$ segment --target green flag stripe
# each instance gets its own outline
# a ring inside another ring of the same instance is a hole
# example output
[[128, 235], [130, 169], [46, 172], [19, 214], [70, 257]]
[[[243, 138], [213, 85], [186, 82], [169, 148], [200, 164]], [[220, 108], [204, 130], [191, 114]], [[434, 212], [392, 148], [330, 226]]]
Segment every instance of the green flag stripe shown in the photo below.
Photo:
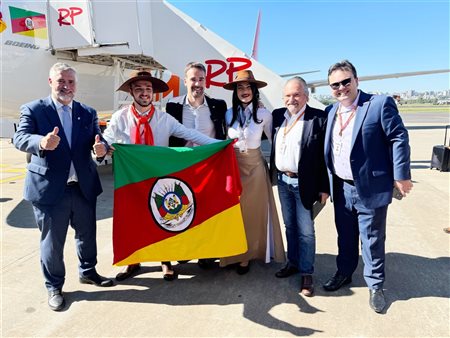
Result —
[[40, 16], [44, 14], [42, 13], [40, 13], [23, 9], [10, 6], [9, 5], [10, 15], [11, 19], [24, 18], [24, 17], [35, 16]]
[[[117, 144], [112, 144], [115, 148], [113, 159], [113, 165], [115, 180], [114, 184], [116, 189], [128, 184], [135, 183], [154, 177], [164, 176], [187, 168], [208, 158], [226, 147], [233, 140], [227, 140], [211, 144], [190, 148], [173, 148], [154, 146], [151, 147], [143, 145]], [[149, 161], [141, 161], [146, 157]]]

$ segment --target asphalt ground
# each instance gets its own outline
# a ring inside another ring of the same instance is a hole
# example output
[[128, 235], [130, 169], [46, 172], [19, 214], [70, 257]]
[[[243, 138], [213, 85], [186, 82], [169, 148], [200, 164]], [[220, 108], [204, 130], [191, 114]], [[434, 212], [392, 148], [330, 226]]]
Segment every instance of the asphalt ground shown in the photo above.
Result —
[[[311, 299], [299, 294], [299, 275], [280, 280], [273, 275], [281, 266], [275, 263], [265, 264], [253, 261], [249, 274], [240, 277], [233, 269], [215, 267], [209, 270], [201, 270], [195, 262], [175, 266], [180, 278], [173, 282], [163, 281], [159, 263], [145, 263], [139, 275], [109, 288], [100, 288], [79, 283], [73, 230], [69, 230], [65, 249], [66, 279], [64, 290], [67, 304], [64, 311], [57, 313], [48, 309], [47, 298], [39, 263], [39, 232], [35, 225], [30, 204], [22, 199], [25, 170], [25, 154], [15, 150], [7, 138], [0, 140], [1, 158], [0, 199], [2, 223], [1, 230], [1, 337], [272, 337], [295, 336], [346, 337], [450, 337], [450, 236], [441, 230], [449, 225], [449, 199], [450, 173], [429, 168], [432, 146], [442, 143], [448, 118], [419, 123], [404, 116], [410, 134], [412, 153], [412, 171], [414, 186], [412, 193], [401, 201], [394, 201], [389, 208], [388, 216], [385, 294], [389, 305], [383, 314], [375, 314], [368, 306], [369, 295], [362, 276], [362, 261], [355, 273], [351, 284], [331, 294], [320, 287], [335, 271], [336, 237], [332, 207], [329, 202], [316, 220], [317, 249], [314, 278], [317, 294]], [[104, 190], [98, 201], [98, 272], [112, 278], [119, 272], [119, 268], [112, 266], [112, 218], [113, 182], [111, 166], [101, 166], [99, 170]]]

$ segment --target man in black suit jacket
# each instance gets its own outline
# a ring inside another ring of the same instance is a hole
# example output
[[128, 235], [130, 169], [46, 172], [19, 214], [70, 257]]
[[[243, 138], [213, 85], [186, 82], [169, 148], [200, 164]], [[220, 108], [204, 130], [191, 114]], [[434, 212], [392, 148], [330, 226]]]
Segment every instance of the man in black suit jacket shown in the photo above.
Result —
[[96, 234], [96, 206], [97, 196], [103, 191], [97, 171], [96, 165], [92, 159], [92, 149], [100, 157], [106, 154], [106, 145], [102, 140], [96, 110], [74, 100], [77, 86], [77, 75], [75, 69], [65, 63], [57, 63], [50, 68], [49, 81], [52, 95], [23, 105], [20, 109], [21, 113], [19, 125], [13, 140], [17, 149], [32, 154], [25, 181], [24, 198], [32, 203], [36, 222], [41, 233], [40, 246], [40, 261], [48, 294], [48, 305], [54, 312], [64, 309], [65, 302], [62, 290], [65, 281], [64, 246], [69, 224], [75, 231], [76, 244], [79, 261], [79, 283], [90, 284], [104, 287], [113, 285], [112, 280], [101, 276], [96, 272], [97, 257]]
[[[206, 69], [203, 64], [195, 62], [189, 62], [185, 69], [185, 74], [184, 83], [187, 89], [187, 94], [172, 99], [166, 106], [166, 112], [171, 115], [188, 128], [195, 129], [205, 134], [210, 137], [223, 140], [226, 138], [226, 133], [225, 114], [227, 107], [225, 101], [211, 98], [205, 95], [205, 83]], [[169, 146], [173, 147], [194, 146], [190, 143], [185, 140], [175, 137], [171, 137], [169, 141]]]
[[[197, 130], [210, 137], [222, 140], [226, 139], [226, 132], [225, 113], [227, 109], [225, 100], [214, 99], [205, 95], [205, 89], [206, 67], [201, 63], [195, 62], [191, 62], [186, 65], [184, 83], [187, 89], [187, 94], [172, 99], [166, 106], [166, 112], [171, 115], [186, 127]], [[173, 147], [196, 146], [191, 142], [172, 136], [169, 140], [169, 146]], [[209, 268], [213, 263], [215, 259], [199, 259], [198, 263], [201, 268]]]
[[307, 103], [309, 94], [306, 82], [300, 77], [294, 77], [287, 82], [284, 88], [284, 100], [286, 108], [277, 109], [273, 111], [273, 137], [271, 157], [271, 172], [272, 181], [277, 183], [283, 218], [286, 228], [288, 264], [275, 274], [280, 279], [301, 272], [301, 293], [306, 296], [313, 296], [314, 290], [312, 275], [314, 271], [315, 243], [314, 222], [312, 216], [312, 209], [314, 202], [318, 201], [324, 204], [329, 195], [329, 189], [323, 149], [326, 126], [326, 115], [324, 111], [309, 107]]

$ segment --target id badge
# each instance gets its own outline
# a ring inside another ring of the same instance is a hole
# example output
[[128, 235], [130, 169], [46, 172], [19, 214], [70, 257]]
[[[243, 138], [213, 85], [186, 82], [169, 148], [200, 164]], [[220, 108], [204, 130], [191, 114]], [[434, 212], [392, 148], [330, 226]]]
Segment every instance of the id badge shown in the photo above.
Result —
[[283, 141], [280, 146], [280, 151], [282, 155], [283, 153], [283, 156], [286, 152], [287, 147], [285, 143]]
[[334, 145], [334, 153], [339, 156], [341, 154], [342, 148], [342, 142], [336, 142]]

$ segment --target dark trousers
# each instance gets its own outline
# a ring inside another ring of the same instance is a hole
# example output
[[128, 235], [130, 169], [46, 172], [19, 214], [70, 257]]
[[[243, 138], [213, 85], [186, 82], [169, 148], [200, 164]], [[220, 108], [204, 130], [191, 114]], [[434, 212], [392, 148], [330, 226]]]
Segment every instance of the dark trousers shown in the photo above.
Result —
[[96, 202], [90, 202], [84, 198], [78, 185], [67, 186], [63, 197], [59, 202], [54, 205], [44, 205], [33, 202], [33, 208], [37, 225], [41, 232], [40, 247], [41, 261], [41, 265], [44, 276], [46, 288], [50, 291], [56, 289], [62, 289], [65, 278], [65, 267], [63, 257], [64, 246], [69, 224], [70, 224], [75, 231], [76, 248], [79, 261], [79, 276], [88, 276], [95, 272], [95, 266], [97, 262], [96, 231]]
[[385, 278], [385, 249], [387, 205], [379, 208], [373, 209], [366, 208], [362, 203], [354, 185], [347, 183], [335, 176], [333, 185], [333, 189], [335, 220], [338, 236], [338, 254], [336, 260], [338, 272], [345, 276], [351, 276], [355, 270], [358, 264], [359, 254], [359, 239], [361, 242], [361, 248], [364, 265], [364, 278], [367, 284], [370, 289], [382, 289]]

